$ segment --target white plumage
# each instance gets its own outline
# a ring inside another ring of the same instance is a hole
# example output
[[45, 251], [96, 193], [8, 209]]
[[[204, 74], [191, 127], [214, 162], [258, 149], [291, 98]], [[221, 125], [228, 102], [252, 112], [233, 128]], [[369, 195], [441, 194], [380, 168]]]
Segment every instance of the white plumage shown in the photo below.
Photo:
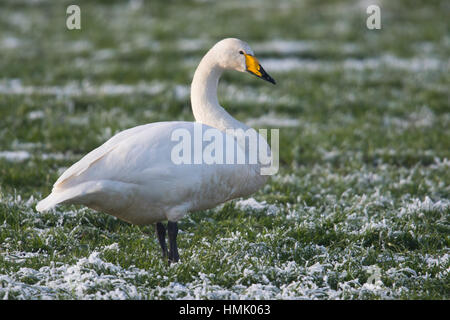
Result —
[[[147, 224], [167, 220], [176, 222], [189, 212], [210, 208], [231, 199], [249, 195], [259, 189], [266, 182], [266, 177], [260, 174], [260, 165], [238, 164], [234, 165], [220, 164], [174, 164], [171, 158], [171, 152], [176, 142], [172, 141], [171, 136], [174, 130], [182, 128], [194, 135], [195, 122], [184, 122], [175, 121], [153, 123], [139, 126], [118, 133], [102, 145], [89, 153], [63, 173], [55, 183], [51, 194], [37, 204], [36, 210], [41, 211], [47, 210], [58, 204], [81, 204], [112, 215], [134, 224]], [[249, 129], [246, 125], [236, 120], [219, 105], [217, 97], [217, 85], [222, 72], [227, 69], [250, 72], [270, 82], [274, 82], [260, 66], [256, 71], [248, 65], [253, 56], [253, 52], [245, 42], [237, 39], [226, 39], [219, 42], [204, 56], [195, 73], [191, 88], [191, 100], [193, 112], [197, 123], [202, 126], [203, 131], [214, 130], [225, 139], [225, 129]], [[178, 260], [177, 253], [173, 260]], [[249, 152], [241, 148], [241, 152]]]

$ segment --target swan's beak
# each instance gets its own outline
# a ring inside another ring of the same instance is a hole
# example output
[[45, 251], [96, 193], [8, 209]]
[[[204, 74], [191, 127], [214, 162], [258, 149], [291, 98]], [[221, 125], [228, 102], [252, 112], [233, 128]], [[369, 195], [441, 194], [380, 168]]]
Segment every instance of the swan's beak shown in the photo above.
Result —
[[246, 71], [258, 77], [274, 84], [276, 84], [275, 80], [268, 74], [266, 72], [259, 63], [259, 61], [254, 56], [246, 54], [244, 54], [245, 56], [246, 67]]

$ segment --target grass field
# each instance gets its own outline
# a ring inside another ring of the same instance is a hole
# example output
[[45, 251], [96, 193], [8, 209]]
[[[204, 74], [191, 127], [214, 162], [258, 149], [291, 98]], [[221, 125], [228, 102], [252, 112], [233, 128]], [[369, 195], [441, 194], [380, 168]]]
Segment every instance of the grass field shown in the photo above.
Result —
[[[81, 30], [67, 31], [65, 9], [72, 2], [5, 0], [0, 5], [0, 298], [7, 299], [337, 299], [450, 299], [450, 64], [449, 1], [239, 1], [93, 1], [77, 1], [81, 9]], [[212, 210], [193, 213], [180, 222], [179, 242], [181, 263], [169, 265], [162, 261], [153, 226], [135, 227], [113, 217], [78, 206], [63, 206], [47, 213], [37, 213], [34, 205], [51, 191], [52, 185], [62, 171], [120, 130], [146, 123], [167, 120], [193, 120], [189, 98], [190, 83], [195, 69], [203, 54], [218, 40], [228, 37], [239, 37], [251, 45], [264, 68], [278, 81], [276, 87], [246, 74], [226, 72], [219, 86], [219, 101], [233, 116], [257, 128], [280, 128], [280, 171], [252, 198], [235, 200]], [[374, 2], [381, 6], [382, 30], [366, 29], [366, 7]]]

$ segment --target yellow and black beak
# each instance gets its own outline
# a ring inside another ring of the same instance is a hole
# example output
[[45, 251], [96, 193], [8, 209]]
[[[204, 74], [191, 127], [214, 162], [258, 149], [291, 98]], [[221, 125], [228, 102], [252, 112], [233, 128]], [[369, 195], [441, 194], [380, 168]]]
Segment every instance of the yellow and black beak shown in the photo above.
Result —
[[254, 56], [250, 55], [244, 53], [245, 57], [246, 67], [246, 71], [258, 77], [274, 84], [276, 84], [275, 80], [268, 74], [266, 72], [259, 63], [259, 61]]

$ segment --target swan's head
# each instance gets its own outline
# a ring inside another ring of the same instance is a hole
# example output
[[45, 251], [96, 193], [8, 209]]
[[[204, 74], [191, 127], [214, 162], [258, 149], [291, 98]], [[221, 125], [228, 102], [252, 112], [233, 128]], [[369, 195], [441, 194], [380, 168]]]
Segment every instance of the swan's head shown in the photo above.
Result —
[[234, 70], [242, 72], [248, 72], [260, 78], [275, 84], [275, 80], [264, 70], [257, 59], [254, 55], [253, 51], [247, 43], [241, 40], [234, 38], [227, 38], [217, 43], [211, 50], [215, 53], [217, 61], [222, 68]]

